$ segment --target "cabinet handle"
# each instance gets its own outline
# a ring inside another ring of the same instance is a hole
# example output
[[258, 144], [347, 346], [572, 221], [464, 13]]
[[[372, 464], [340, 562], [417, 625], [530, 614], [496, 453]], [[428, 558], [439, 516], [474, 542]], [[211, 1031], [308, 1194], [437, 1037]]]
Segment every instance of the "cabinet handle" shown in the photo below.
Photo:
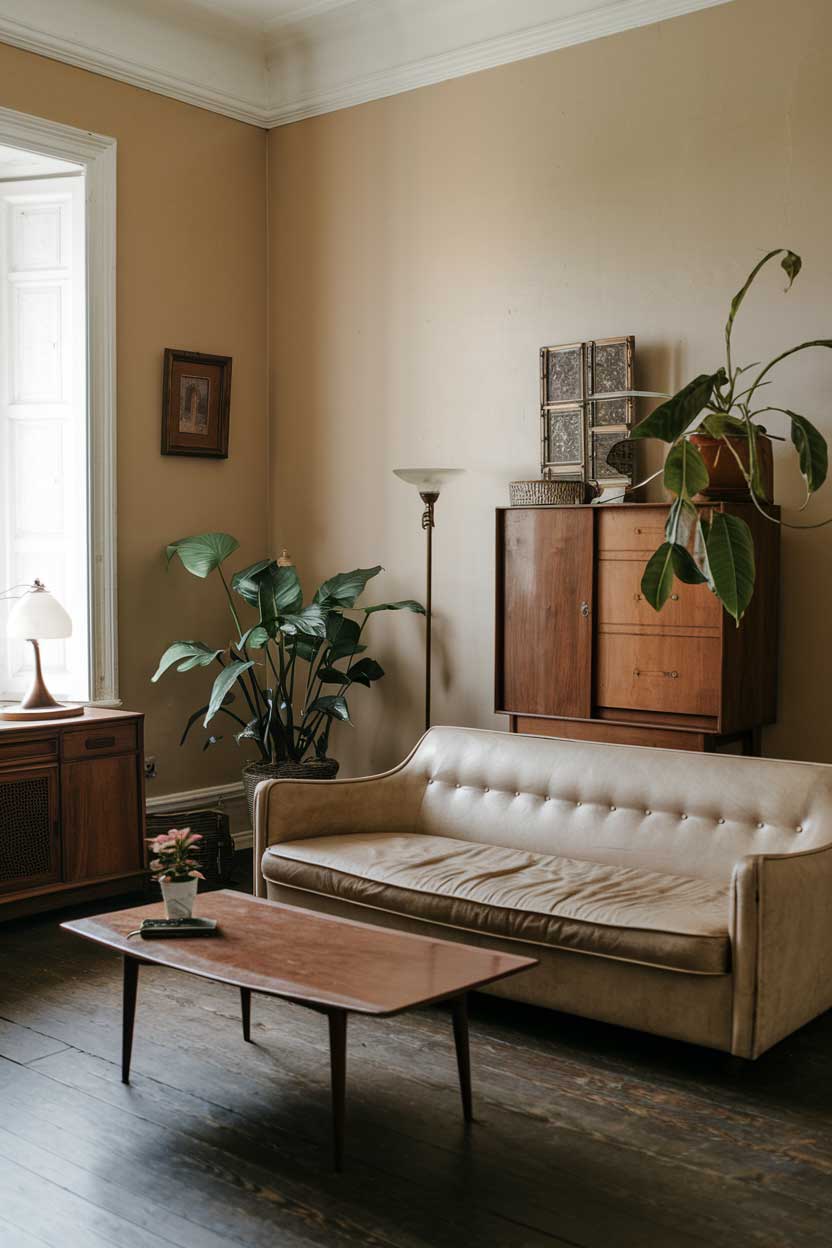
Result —
[[112, 747], [116, 744], [114, 736], [87, 738], [85, 742], [85, 748], [90, 749], [108, 748]]
[[590, 607], [588, 602], [582, 601], [579, 609], [581, 615], [585, 618], [589, 617], [590, 611]]
[[647, 670], [633, 669], [633, 676], [637, 678], [643, 676], [649, 677], [656, 676], [667, 678], [677, 679], [679, 675], [678, 671], [674, 670]]

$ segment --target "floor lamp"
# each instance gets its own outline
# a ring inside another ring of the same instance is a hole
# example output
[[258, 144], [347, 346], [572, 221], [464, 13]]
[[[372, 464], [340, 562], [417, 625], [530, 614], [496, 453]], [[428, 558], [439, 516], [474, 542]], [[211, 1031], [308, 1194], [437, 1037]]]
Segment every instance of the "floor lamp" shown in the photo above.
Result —
[[396, 477], [416, 487], [425, 506], [421, 522], [426, 534], [426, 603], [425, 708], [425, 730], [431, 726], [431, 643], [432, 621], [432, 536], [434, 525], [434, 507], [443, 486], [463, 473], [463, 469], [403, 469], [394, 469]]

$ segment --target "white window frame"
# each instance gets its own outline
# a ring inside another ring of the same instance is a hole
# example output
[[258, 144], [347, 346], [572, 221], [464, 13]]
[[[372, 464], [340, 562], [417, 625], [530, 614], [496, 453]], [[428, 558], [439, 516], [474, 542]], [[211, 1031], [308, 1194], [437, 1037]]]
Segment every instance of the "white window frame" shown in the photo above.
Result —
[[0, 143], [83, 165], [85, 176], [86, 198], [86, 305], [88, 448], [89, 633], [90, 703], [97, 706], [119, 707], [118, 680], [117, 584], [116, 405], [116, 164], [117, 144], [115, 139], [0, 107]]

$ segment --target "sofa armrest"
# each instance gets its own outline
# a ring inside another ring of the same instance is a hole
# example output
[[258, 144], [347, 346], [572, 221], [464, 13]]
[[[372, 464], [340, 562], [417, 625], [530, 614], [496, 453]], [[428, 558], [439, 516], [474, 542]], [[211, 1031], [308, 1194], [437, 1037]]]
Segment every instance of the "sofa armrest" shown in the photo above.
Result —
[[254, 824], [254, 886], [256, 896], [266, 896], [266, 888], [261, 869], [263, 855], [269, 846], [285, 841], [358, 832], [414, 832], [418, 829], [425, 779], [409, 767], [412, 755], [392, 770], [372, 776], [340, 780], [267, 780], [256, 786]]
[[832, 1006], [832, 844], [800, 852], [748, 856], [736, 864], [733, 877], [731, 938], [735, 989], [732, 1052], [753, 1059], [806, 1023]]

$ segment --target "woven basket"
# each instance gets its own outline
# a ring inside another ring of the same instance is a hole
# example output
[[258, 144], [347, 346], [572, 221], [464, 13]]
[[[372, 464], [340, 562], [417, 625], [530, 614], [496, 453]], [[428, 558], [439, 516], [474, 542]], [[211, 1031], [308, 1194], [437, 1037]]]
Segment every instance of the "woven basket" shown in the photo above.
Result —
[[532, 479], [509, 482], [510, 502], [511, 507], [555, 505], [571, 505], [585, 503], [591, 491], [586, 482], [569, 480]]
[[248, 764], [243, 770], [243, 780], [252, 828], [254, 824], [254, 796], [257, 785], [265, 779], [288, 779], [329, 780], [335, 777], [339, 768], [339, 763], [336, 759], [327, 758], [320, 760], [312, 760], [300, 763], [289, 762], [269, 764], [263, 763]]
[[[223, 810], [211, 808], [204, 808], [163, 814], [149, 813], [146, 818], [146, 836], [150, 839], [175, 827], [189, 827], [191, 832], [200, 834], [201, 839], [192, 851], [192, 857], [197, 861], [205, 879], [199, 882], [199, 892], [226, 887], [231, 881], [234, 847], [229, 827], [229, 817]], [[158, 886], [153, 885], [154, 897], [158, 897]]]

